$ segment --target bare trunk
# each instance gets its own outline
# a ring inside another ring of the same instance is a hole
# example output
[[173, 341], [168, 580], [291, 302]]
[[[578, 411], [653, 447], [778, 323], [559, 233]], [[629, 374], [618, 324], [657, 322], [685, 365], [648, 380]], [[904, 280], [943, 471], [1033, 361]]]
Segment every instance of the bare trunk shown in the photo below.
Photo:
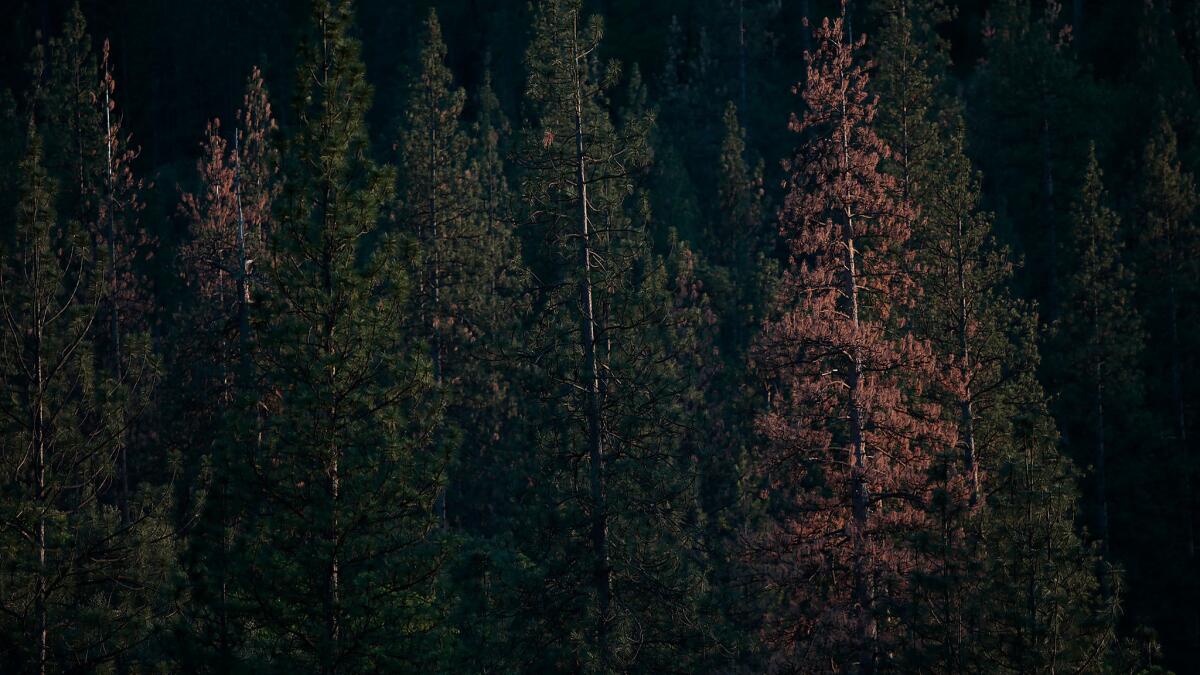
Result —
[[242, 386], [246, 384], [245, 380], [249, 375], [250, 365], [249, 342], [250, 338], [249, 315], [250, 290], [248, 281], [249, 267], [246, 243], [246, 231], [241, 194], [240, 161], [240, 130], [235, 130], [234, 141], [235, 178], [234, 182], [238, 221], [237, 240], [239, 260], [237, 282], [238, 306], [238, 332]]
[[[340, 559], [338, 535], [339, 526], [340, 472], [340, 449], [337, 443], [338, 414], [336, 403], [331, 402], [327, 411], [328, 437], [327, 491], [330, 513], [325, 536], [329, 557], [325, 603], [326, 652], [322, 658], [322, 672], [328, 675], [336, 674], [340, 637]], [[322, 259], [323, 291], [331, 303], [334, 296], [333, 261], [334, 254], [330, 231], [332, 227], [330, 220], [336, 197], [330, 184], [326, 181], [322, 190], [321, 209], [323, 246]], [[333, 307], [326, 307], [322, 337], [324, 356], [331, 356], [335, 351], [335, 318]], [[326, 19], [321, 18], [322, 47], [322, 82], [328, 83], [332, 66], [328, 31], [325, 25]], [[335, 392], [337, 383], [337, 370], [335, 365], [329, 372], [329, 389]]]
[[[428, 272], [430, 291], [430, 314], [429, 318], [430, 352], [434, 385], [440, 392], [443, 380], [442, 347], [440, 330], [440, 252], [438, 212], [436, 197], [437, 184], [436, 165], [436, 144], [438, 140], [437, 111], [431, 88], [427, 87], [427, 104], [430, 117], [428, 132], [429, 151], [428, 164], [429, 192], [428, 196], [429, 226], [428, 244], [430, 259]], [[443, 529], [448, 528], [447, 513], [447, 485], [441, 485], [435, 498], [435, 509]], [[434, 447], [440, 450], [440, 426], [434, 433]]]
[[[873, 612], [873, 593], [866, 537], [869, 524], [869, 489], [867, 483], [867, 462], [860, 402], [862, 379], [862, 364], [858, 351], [854, 348], [848, 383], [848, 395], [850, 428], [854, 563], [854, 595], [858, 613], [858, 634], [860, 651], [859, 672], [865, 675], [874, 672], [876, 628]], [[844, 243], [846, 250], [846, 267], [844, 277], [844, 292], [849, 301], [851, 317], [856, 330], [859, 322], [854, 243], [851, 216], [848, 212]]]
[[1095, 471], [1096, 509], [1095, 518], [1096, 536], [1100, 539], [1102, 548], [1107, 555], [1108, 549], [1108, 520], [1106, 494], [1106, 470], [1105, 463], [1106, 459], [1103, 397], [1104, 393], [1103, 366], [1098, 362], [1095, 366], [1095, 426], [1096, 442], [1094, 459]]
[[[962, 445], [964, 468], [969, 483], [969, 503], [971, 507], [977, 506], [980, 499], [980, 483], [977, 463], [972, 398], [969, 383], [971, 368], [971, 355], [967, 333], [969, 326], [966, 281], [966, 264], [960, 249], [957, 258], [957, 275], [959, 299], [958, 327], [960, 342], [960, 374], [962, 389], [959, 402], [960, 412], [960, 437]], [[960, 248], [963, 231], [961, 217], [958, 221], [958, 239]]]
[[[863, 372], [861, 357], [857, 348], [852, 348], [850, 356], [852, 361], [847, 382], [851, 449], [851, 477], [854, 567], [853, 572], [854, 596], [858, 614], [859, 670], [860, 675], [870, 675], [875, 672], [877, 628], [874, 616], [873, 598], [874, 590], [866, 538], [869, 526], [869, 487], [867, 483], [867, 456], [864, 437], [864, 423], [860, 401]], [[843, 245], [845, 252], [843, 290], [851, 320], [856, 332], [859, 327], [859, 311], [854, 226], [854, 213], [847, 207], [843, 215]], [[848, 139], [842, 135], [842, 171], [850, 171]], [[847, 102], [843, 96], [841, 113], [845, 117]]]
[[[337, 443], [337, 404], [331, 404], [327, 412], [328, 456], [327, 476], [330, 513], [327, 531], [325, 535], [330, 557], [328, 573], [328, 588], [326, 602], [326, 628], [329, 652], [324, 660], [323, 671], [327, 673], [336, 673], [338, 646], [340, 638], [340, 570], [338, 533], [339, 529], [340, 469], [340, 449]], [[332, 265], [332, 246], [326, 234], [323, 271], [326, 297], [332, 298], [333, 292]], [[327, 357], [334, 353], [334, 318], [331, 309], [327, 309], [323, 338], [323, 349]], [[337, 370], [335, 365], [329, 372], [331, 390], [336, 388]], [[326, 219], [328, 218], [329, 192], [328, 187], [325, 192]]]
[[584, 379], [588, 433], [591, 499], [592, 503], [591, 532], [594, 560], [594, 580], [597, 596], [597, 641], [602, 666], [607, 666], [610, 660], [608, 640], [611, 598], [611, 584], [607, 544], [607, 512], [600, 402], [600, 381], [593, 310], [589, 213], [587, 195], [587, 171], [583, 132], [582, 70], [581, 55], [574, 54], [575, 94], [576, 180], [578, 195], [581, 276], [579, 284], [581, 332], [580, 338], [584, 356]]
[[32, 427], [35, 456], [35, 502], [38, 513], [36, 537], [37, 570], [35, 607], [37, 630], [39, 675], [46, 675], [48, 664], [48, 596], [46, 562], [47, 555], [46, 482], [47, 441], [46, 416], [44, 396], [46, 391], [45, 374], [42, 353], [43, 331], [43, 313], [38, 293], [41, 287], [40, 272], [40, 259], [35, 252], [34, 259], [34, 306], [32, 314], [34, 318], [34, 355], [35, 361], [33, 391], [34, 397]]
[[[120, 322], [118, 295], [117, 254], [114, 201], [115, 181], [113, 173], [113, 139], [112, 135], [109, 90], [106, 84], [105, 90], [106, 157], [107, 195], [107, 225], [106, 229], [109, 260], [109, 286], [111, 311], [110, 316], [110, 338], [112, 345], [114, 375], [118, 384], [122, 378], [122, 356]], [[119, 439], [119, 479], [120, 483], [119, 504], [122, 525], [130, 524], [129, 500], [129, 481], [127, 445], [123, 437]]]

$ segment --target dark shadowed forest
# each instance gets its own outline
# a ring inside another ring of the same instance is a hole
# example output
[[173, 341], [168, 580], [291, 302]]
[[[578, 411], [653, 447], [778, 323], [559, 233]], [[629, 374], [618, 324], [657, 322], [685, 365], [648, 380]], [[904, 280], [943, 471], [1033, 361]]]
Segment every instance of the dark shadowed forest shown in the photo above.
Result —
[[1200, 192], [1200, 3], [1183, 0], [443, 0], [6, 0], [0, 39], [0, 673], [890, 673], [1200, 673]]

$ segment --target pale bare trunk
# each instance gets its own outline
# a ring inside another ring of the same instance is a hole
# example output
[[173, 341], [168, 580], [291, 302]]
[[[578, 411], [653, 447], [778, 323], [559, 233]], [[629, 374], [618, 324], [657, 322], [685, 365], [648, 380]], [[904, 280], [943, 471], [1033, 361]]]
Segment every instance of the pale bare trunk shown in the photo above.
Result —
[[[111, 294], [110, 331], [113, 353], [113, 365], [115, 379], [119, 383], [122, 378], [122, 357], [119, 303], [119, 281], [117, 273], [117, 252], [115, 218], [115, 180], [113, 172], [113, 145], [114, 139], [112, 135], [109, 90], [106, 83], [105, 90], [106, 156], [107, 198], [107, 240], [109, 259], [109, 290]], [[120, 486], [119, 503], [122, 525], [130, 524], [129, 500], [129, 476], [126, 438], [118, 438], [119, 448], [119, 476]]]
[[[604, 468], [604, 453], [601, 421], [600, 380], [592, 296], [590, 230], [587, 194], [587, 170], [583, 131], [583, 59], [576, 47], [573, 68], [574, 75], [575, 103], [576, 180], [578, 197], [581, 278], [579, 284], [581, 324], [581, 345], [584, 355], [584, 379], [588, 433], [591, 499], [592, 503], [591, 532], [594, 560], [594, 580], [597, 596], [597, 642], [602, 666], [607, 666], [610, 660], [608, 640], [611, 598], [611, 584], [607, 544], [607, 511]], [[577, 45], [578, 30], [576, 14], [573, 39], [573, 44]]]
[[962, 445], [964, 468], [969, 484], [969, 503], [971, 507], [977, 506], [980, 500], [980, 483], [977, 463], [972, 396], [970, 389], [971, 355], [968, 337], [969, 320], [966, 281], [966, 264], [961, 249], [961, 242], [963, 235], [961, 217], [957, 222], [958, 231], [957, 279], [958, 283], [959, 303], [958, 329], [960, 341], [960, 374], [962, 389], [959, 402], [960, 412], [960, 436]]
[[36, 549], [38, 570], [36, 581], [36, 608], [39, 675], [46, 675], [49, 656], [48, 652], [47, 551], [47, 522], [46, 513], [48, 508], [46, 490], [47, 435], [44, 396], [46, 391], [45, 374], [42, 352], [44, 314], [39, 293], [41, 286], [40, 257], [35, 253], [33, 257], [34, 265], [34, 304], [32, 314], [34, 321], [34, 355], [35, 361], [33, 391], [34, 398], [32, 428], [35, 453], [36, 508], [38, 513], [36, 537]]
[[[851, 473], [854, 568], [853, 572], [854, 596], [858, 614], [859, 674], [869, 675], [875, 671], [877, 629], [873, 608], [874, 593], [869, 550], [866, 541], [869, 525], [869, 492], [867, 472], [867, 455], [864, 436], [864, 423], [860, 401], [863, 372], [861, 357], [856, 347], [851, 349], [851, 365], [847, 383], [851, 450]], [[859, 327], [859, 311], [854, 226], [854, 213], [847, 207], [844, 212], [842, 243], [845, 251], [843, 291], [856, 337]], [[848, 139], [842, 135], [842, 171], [850, 171]], [[841, 115], [846, 116], [847, 102], [843, 96]]]
[[1108, 548], [1108, 520], [1106, 490], [1106, 457], [1103, 398], [1104, 394], [1103, 367], [1101, 363], [1096, 363], [1095, 368], [1095, 426], [1096, 444], [1094, 452], [1096, 503], [1095, 525], [1097, 538], [1101, 541], [1102, 548], [1107, 554]]
[[[427, 87], [426, 94], [429, 118], [428, 137], [429, 150], [427, 167], [429, 183], [428, 205], [429, 219], [428, 253], [430, 257], [428, 276], [430, 291], [429, 331], [432, 372], [435, 387], [440, 391], [442, 387], [443, 373], [440, 315], [440, 266], [439, 215], [436, 198], [437, 180], [436, 144], [438, 139], [437, 110], [431, 87]], [[448, 528], [447, 499], [447, 485], [441, 485], [435, 499], [435, 509], [442, 529]], [[434, 447], [439, 448], [440, 428], [434, 432]]]

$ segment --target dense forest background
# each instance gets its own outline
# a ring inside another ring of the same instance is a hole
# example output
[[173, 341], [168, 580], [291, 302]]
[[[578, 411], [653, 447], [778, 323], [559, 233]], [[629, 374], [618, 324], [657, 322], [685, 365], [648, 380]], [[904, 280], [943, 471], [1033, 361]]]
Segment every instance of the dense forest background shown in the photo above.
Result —
[[1200, 195], [1200, 3], [1003, 0], [662, 0], [182, 2], [8, 1], [0, 46], [0, 373], [0, 670], [7, 672], [1200, 672], [1200, 569], [1196, 552], [1200, 330]]

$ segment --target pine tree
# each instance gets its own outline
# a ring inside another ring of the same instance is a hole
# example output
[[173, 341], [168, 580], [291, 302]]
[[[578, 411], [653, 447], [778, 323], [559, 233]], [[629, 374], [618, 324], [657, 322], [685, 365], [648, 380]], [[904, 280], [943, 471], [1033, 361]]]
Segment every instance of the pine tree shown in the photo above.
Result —
[[757, 421], [767, 444], [756, 468], [768, 486], [773, 517], [771, 527], [751, 551], [780, 600], [767, 625], [778, 668], [836, 668], [872, 673], [894, 648], [898, 638], [889, 611], [904, 600], [906, 580], [920, 562], [905, 540], [925, 527], [925, 473], [936, 452], [950, 441], [954, 426], [942, 423], [936, 406], [923, 400], [921, 388], [935, 373], [931, 349], [908, 334], [903, 315], [919, 290], [907, 272], [910, 207], [896, 198], [897, 182], [878, 165], [890, 153], [875, 131], [876, 101], [865, 92], [868, 65], [854, 60], [866, 40], [848, 41], [843, 16], [816, 29], [816, 50], [810, 54], [803, 94], [806, 110], [803, 118], [793, 117], [791, 128], [807, 139], [787, 164], [789, 189], [780, 218], [792, 257], [776, 298], [778, 312], [766, 322], [754, 352], [754, 365], [770, 388], [770, 407]]
[[[409, 86], [409, 102], [399, 145], [404, 160], [400, 180], [403, 225], [414, 233], [419, 246], [420, 260], [410, 275], [419, 282], [413, 295], [413, 314], [422, 323], [416, 334], [429, 345], [434, 380], [447, 404], [447, 431], [437, 438], [437, 455], [452, 457], [453, 436], [462, 436], [459, 444], [486, 445], [496, 430], [496, 419], [486, 419], [502, 401], [491, 394], [506, 386], [494, 376], [497, 342], [512, 334], [512, 318], [521, 314], [512, 271], [517, 251], [507, 212], [507, 187], [494, 129], [489, 127], [499, 112], [493, 101], [484, 101], [485, 127], [473, 144], [461, 119], [466, 93], [454, 87], [436, 14], [431, 11], [422, 36], [419, 71]], [[461, 513], [449, 514], [445, 493], [439, 499], [439, 509], [444, 524], [460, 520], [476, 507], [464, 500]], [[468, 487], [452, 476], [447, 489], [460, 495]], [[458, 462], [450, 462], [450, 469], [459, 472]]]
[[270, 270], [266, 246], [271, 233], [273, 203], [279, 194], [279, 160], [272, 136], [276, 128], [261, 73], [256, 67], [249, 76], [242, 109], [237, 112], [232, 141], [222, 135], [219, 120], [210, 121], [197, 165], [201, 189], [182, 195], [180, 209], [194, 238], [182, 247], [183, 275], [193, 293], [177, 318], [187, 329], [173, 336], [174, 361], [171, 403], [183, 412], [165, 431], [179, 435], [176, 442], [196, 456], [188, 467], [192, 502], [185, 510], [190, 528], [184, 560], [190, 609], [183, 617], [186, 636], [182, 660], [201, 670], [205, 665], [221, 672], [232, 668], [242, 639], [230, 598], [233, 542], [240, 518], [238, 498], [230, 492], [244, 453], [221, 442], [223, 423], [244, 405], [260, 407], [262, 396], [255, 385], [252, 369], [251, 300], [256, 285], [266, 276], [255, 268]]
[[1140, 398], [1138, 365], [1143, 342], [1141, 322], [1133, 303], [1131, 275], [1122, 262], [1118, 217], [1107, 205], [1103, 181], [1094, 147], [1090, 151], [1085, 178], [1072, 212], [1071, 246], [1076, 262], [1065, 281], [1065, 312], [1057, 336], [1061, 361], [1057, 375], [1062, 394], [1059, 411], [1069, 448], [1092, 470], [1089, 518], [1092, 534], [1107, 548], [1109, 539], [1108, 463], [1113, 455], [1114, 410], [1124, 410], [1122, 418], [1128, 421]]
[[[1103, 560], [1095, 547], [1084, 543], [1074, 529], [1078, 512], [1077, 471], [1055, 446], [1052, 420], [1035, 400], [1015, 398], [1010, 401], [1023, 407], [1014, 410], [1006, 443], [991, 463], [987, 507], [981, 516], [986, 568], [978, 593], [985, 609], [968, 666], [990, 672], [1101, 672], [1115, 655], [1120, 577]], [[1025, 390], [1033, 394], [1039, 389], [1035, 381], [1025, 379]], [[1102, 590], [1102, 579], [1107, 580], [1107, 591]]]
[[526, 657], [524, 668], [600, 672], [677, 667], [691, 641], [703, 639], [694, 612], [694, 597], [702, 583], [687, 557], [691, 534], [686, 519], [694, 499], [691, 460], [680, 453], [681, 413], [677, 404], [685, 385], [673, 345], [689, 332], [687, 320], [671, 311], [671, 283], [663, 260], [650, 249], [648, 200], [635, 188], [647, 162], [649, 116], [632, 104], [616, 125], [608, 112], [608, 93], [619, 77], [614, 64], [602, 69], [597, 58], [602, 30], [598, 16], [586, 21], [576, 0], [552, 0], [539, 5], [525, 63], [529, 72], [525, 132], [518, 159], [524, 170], [520, 192], [528, 210], [527, 255], [537, 284], [534, 323], [528, 338], [530, 419], [539, 420], [534, 433], [536, 456], [526, 470], [533, 493], [524, 507], [523, 529], [530, 534], [520, 546], [533, 563], [521, 582], [536, 589], [526, 597], [532, 621], [518, 627], [530, 641], [565, 635]]
[[0, 510], [0, 655], [5, 670], [40, 673], [108, 668], [120, 657], [127, 666], [152, 629], [164, 606], [161, 594], [173, 548], [159, 517], [163, 494], [143, 489], [124, 502], [115, 493], [120, 443], [155, 377], [151, 362], [130, 360], [123, 365], [136, 387], [125, 386], [95, 367], [91, 342], [101, 324], [96, 287], [101, 283], [89, 261], [90, 247], [77, 227], [58, 225], [54, 209], [55, 187], [42, 162], [42, 143], [31, 122], [13, 245], [6, 252], [0, 280], [0, 309], [4, 317], [0, 348], [4, 404], [0, 409]]
[[[1198, 200], [1194, 177], [1184, 170], [1174, 129], [1164, 111], [1160, 115], [1142, 153], [1135, 216], [1137, 222], [1136, 257], [1138, 304], [1145, 316], [1147, 353], [1157, 357], [1146, 359], [1148, 407], [1159, 412], [1163, 431], [1158, 434], [1161, 451], [1161, 489], [1156, 491], [1153, 510], [1166, 518], [1139, 509], [1146, 519], [1132, 522], [1131, 534], [1141, 535], [1133, 550], [1151, 546], [1144, 556], [1147, 570], [1130, 582], [1152, 597], [1173, 599], [1154, 603], [1156, 614], [1172, 607], [1185, 609], [1184, 616], [1154, 623], [1161, 625], [1168, 646], [1193, 644], [1200, 633], [1200, 616], [1180, 593], [1194, 594], [1200, 591], [1194, 583], [1184, 587], [1163, 581], [1169, 577], [1189, 578], [1197, 562], [1196, 451], [1191, 417], [1197, 401], [1196, 386], [1189, 374], [1196, 372], [1198, 335], [1193, 328], [1197, 319], [1196, 304], [1200, 297], [1200, 269], [1195, 262], [1200, 250], [1200, 236], [1196, 223]], [[1200, 658], [1194, 651], [1188, 658]], [[1154, 528], [1143, 523], [1155, 522]]]
[[191, 317], [192, 328], [206, 337], [208, 353], [227, 385], [241, 361], [249, 356], [249, 302], [254, 284], [254, 266], [264, 261], [272, 206], [278, 194], [278, 158], [270, 137], [276, 128], [260, 71], [255, 67], [249, 78], [242, 108], [237, 114], [232, 143], [222, 135], [219, 118], [208, 124], [197, 167], [203, 191], [182, 194], [180, 209], [190, 228], [193, 239], [183, 247], [184, 275], [197, 296], [197, 316]]
[[[999, 228], [1012, 241], [1016, 253], [1028, 259], [1031, 274], [1020, 290], [1025, 296], [1041, 299], [1048, 321], [1056, 320], [1063, 288], [1058, 275], [1062, 264], [1058, 262], [1069, 199], [1061, 186], [1075, 184], [1084, 169], [1077, 159], [1084, 155], [1087, 138], [1099, 136], [1105, 124], [1097, 90], [1070, 47], [1071, 27], [1061, 22], [1061, 2], [1046, 2], [1042, 16], [1035, 16], [1029, 0], [1005, 0], [988, 9], [983, 36], [987, 56], [975, 79], [976, 114], [972, 119], [972, 143], [980, 167], [987, 178]], [[1102, 114], [1081, 116], [1083, 110], [1097, 111]]]
[[103, 111], [95, 99], [95, 89], [98, 67], [84, 15], [76, 1], [68, 11], [60, 37], [50, 39], [50, 77], [48, 81], [43, 119], [46, 124], [48, 165], [60, 176], [63, 188], [59, 192], [59, 212], [68, 218], [74, 218], [81, 226], [92, 222], [94, 205], [89, 205], [89, 196], [97, 179], [95, 166], [104, 154], [103, 142], [105, 135]]
[[726, 315], [735, 318], [731, 337], [738, 354], [743, 354], [749, 339], [750, 326], [761, 322], [766, 294], [762, 272], [770, 273], [767, 256], [773, 253], [775, 243], [766, 230], [766, 200], [762, 160], [751, 166], [746, 155], [745, 130], [739, 122], [737, 108], [730, 102], [724, 113], [725, 131], [717, 161], [720, 175], [717, 186], [719, 213], [714, 232], [710, 233], [709, 249], [714, 252], [716, 262], [730, 268], [733, 300]]
[[432, 507], [439, 485], [440, 459], [424, 452], [437, 424], [437, 411], [430, 406], [430, 364], [396, 329], [406, 323], [405, 246], [380, 232], [381, 211], [391, 197], [395, 174], [369, 159], [365, 117], [372, 98], [354, 37], [352, 4], [317, 1], [299, 59], [295, 133], [287, 142], [277, 228], [270, 245], [273, 264], [254, 323], [254, 368], [271, 401], [265, 414], [246, 413], [226, 442], [248, 458], [239, 491], [255, 490], [238, 545], [237, 602], [245, 606], [250, 655], [268, 671], [309, 670], [332, 673], [372, 670], [427, 670], [439, 659], [435, 581], [442, 557]]

